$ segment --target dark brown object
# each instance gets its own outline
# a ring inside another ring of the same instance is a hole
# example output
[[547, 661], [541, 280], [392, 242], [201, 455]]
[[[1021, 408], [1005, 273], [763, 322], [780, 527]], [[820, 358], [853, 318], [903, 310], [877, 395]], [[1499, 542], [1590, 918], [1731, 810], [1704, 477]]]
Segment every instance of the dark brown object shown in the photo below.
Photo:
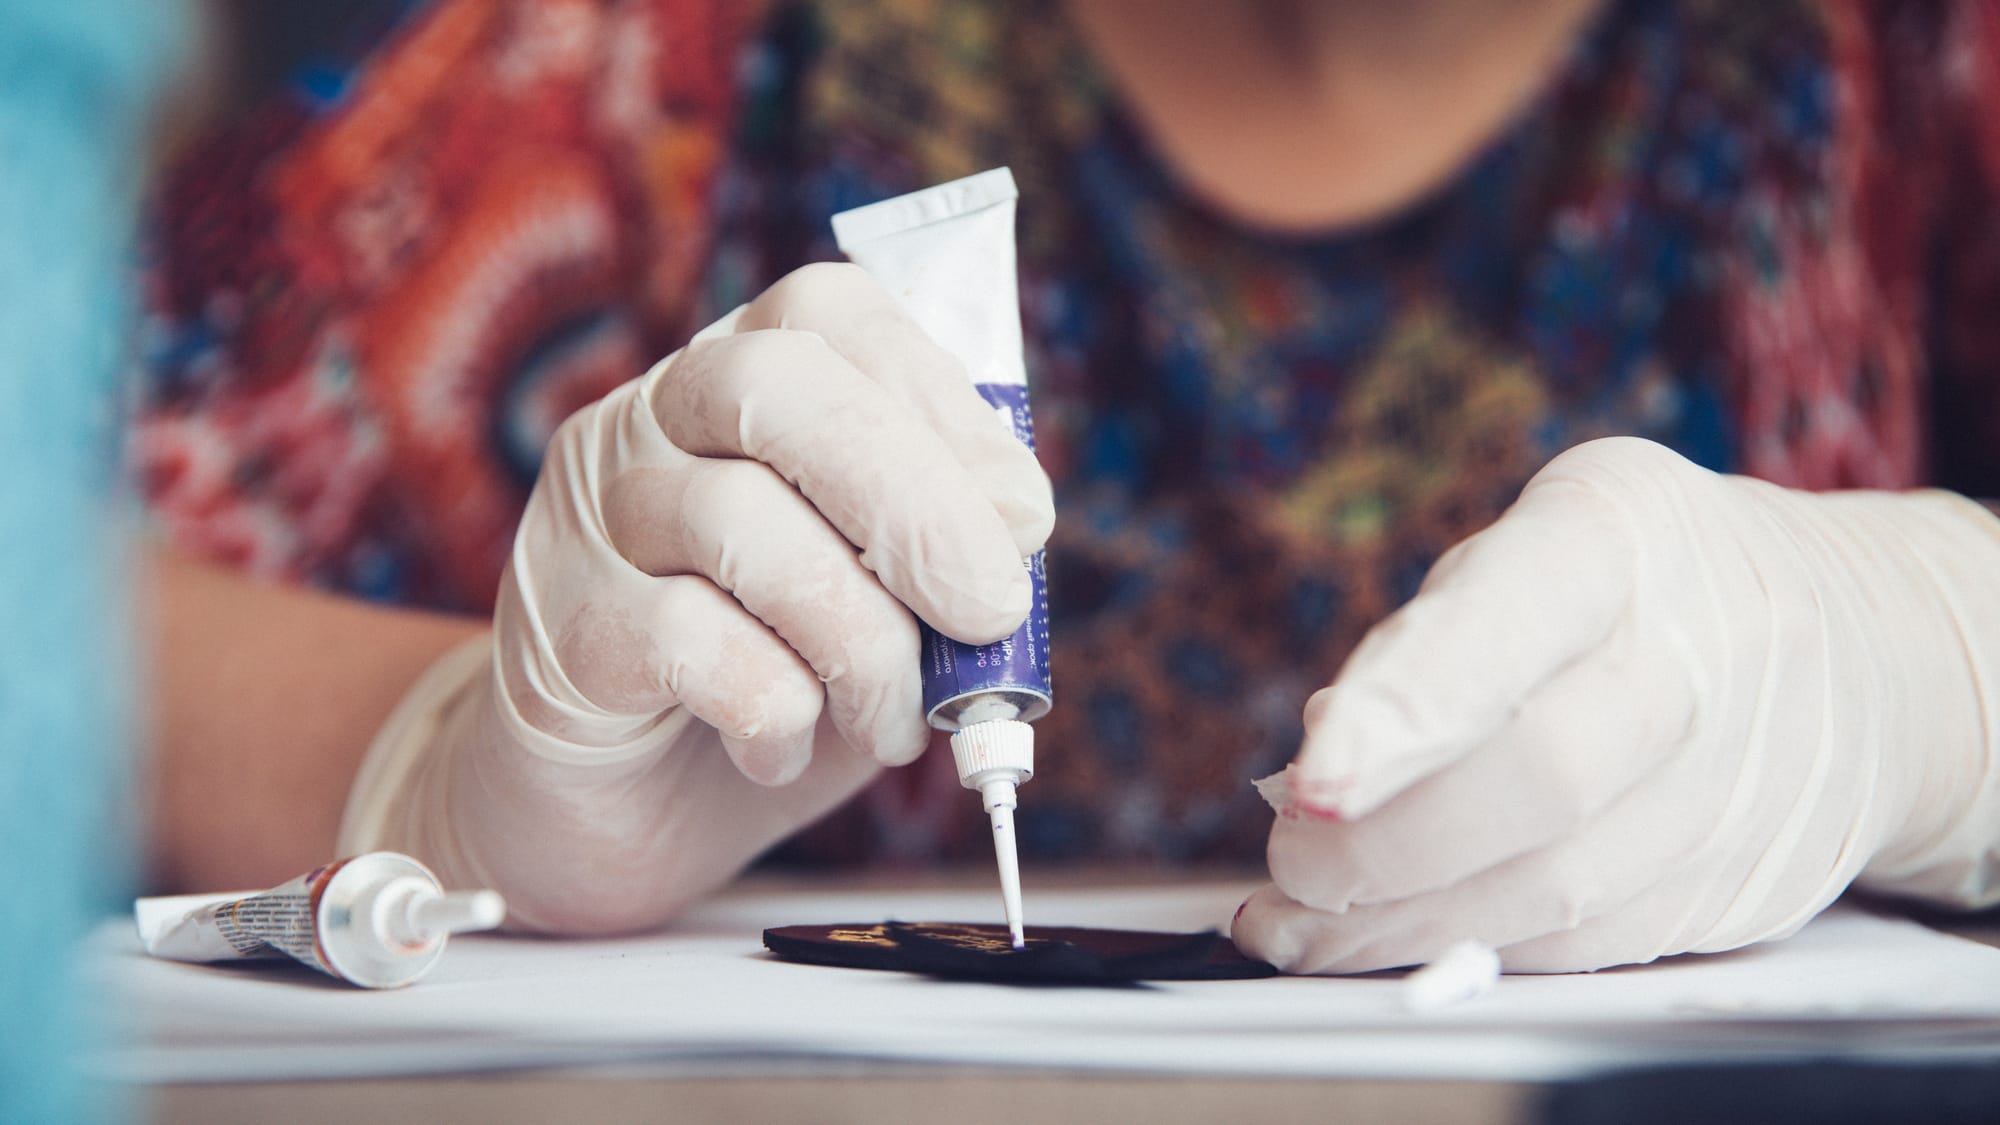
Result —
[[1014, 950], [1004, 925], [969, 923], [889, 923], [876, 924], [804, 925], [765, 929], [763, 942], [772, 953], [786, 960], [819, 965], [912, 972], [939, 977], [1025, 983], [1123, 984], [1141, 981], [1247, 979], [1273, 976], [1277, 970], [1267, 963], [1247, 958], [1217, 932], [1175, 933], [1068, 927], [1030, 927], [1024, 950]]

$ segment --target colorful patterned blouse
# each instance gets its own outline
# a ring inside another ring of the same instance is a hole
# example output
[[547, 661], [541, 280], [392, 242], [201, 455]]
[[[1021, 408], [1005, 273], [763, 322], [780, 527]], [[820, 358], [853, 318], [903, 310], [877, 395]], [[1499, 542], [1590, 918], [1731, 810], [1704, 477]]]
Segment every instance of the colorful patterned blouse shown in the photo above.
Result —
[[[1640, 433], [1708, 465], [1811, 488], [1936, 484], [2000, 496], [2000, 226], [1991, 196], [2000, 166], [2000, 13], [1986, 4], [1608, 2], [1533, 103], [1446, 186], [1383, 222], [1304, 238], [1244, 231], [1190, 197], [1148, 146], [1054, 4], [934, 0], [782, 6], [754, 27], [723, 0], [434, 0], [302, 68], [280, 95], [188, 156], [159, 198], [150, 359], [132, 447], [163, 535], [244, 569], [411, 604], [484, 611], [544, 442], [559, 420], [800, 262], [835, 256], [826, 225], [831, 212], [1004, 163], [1021, 181], [1022, 297], [1042, 458], [1057, 485], [1060, 517], [1049, 555], [1057, 710], [1039, 726], [1041, 772], [1024, 794], [1021, 845], [1030, 859], [1254, 860], [1270, 821], [1247, 781], [1281, 767], [1298, 745], [1301, 707], [1371, 624], [1407, 597], [1440, 551], [1491, 521], [1550, 455], [1594, 435]], [[883, 782], [783, 852], [809, 862], [983, 856], [984, 824], [941, 754]]]

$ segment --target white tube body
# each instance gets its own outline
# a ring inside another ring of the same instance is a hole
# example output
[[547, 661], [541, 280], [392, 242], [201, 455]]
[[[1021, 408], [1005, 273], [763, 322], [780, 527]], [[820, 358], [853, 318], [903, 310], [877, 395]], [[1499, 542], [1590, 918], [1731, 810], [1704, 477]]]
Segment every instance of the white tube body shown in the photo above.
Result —
[[135, 918], [146, 953], [166, 959], [201, 962], [286, 956], [347, 982], [370, 988], [391, 988], [409, 984], [427, 972], [441, 955], [449, 933], [496, 927], [504, 916], [504, 902], [491, 890], [446, 895], [430, 871], [411, 857], [389, 852], [377, 852], [335, 861], [268, 891], [189, 904], [187, 899], [140, 899], [135, 905]]
[[1019, 307], [1014, 231], [1016, 186], [1008, 168], [996, 169], [834, 215], [830, 221], [840, 250], [888, 288], [934, 340], [965, 364], [974, 384], [1027, 386]]

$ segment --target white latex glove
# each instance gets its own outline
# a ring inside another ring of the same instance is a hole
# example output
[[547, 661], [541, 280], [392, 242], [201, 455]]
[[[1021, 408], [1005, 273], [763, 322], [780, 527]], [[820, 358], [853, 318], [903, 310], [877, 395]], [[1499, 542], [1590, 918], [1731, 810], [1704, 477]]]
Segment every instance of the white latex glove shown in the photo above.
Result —
[[910, 762], [928, 743], [920, 696], [917, 617], [968, 643], [1004, 638], [1027, 616], [1031, 592], [1022, 557], [1042, 545], [1054, 521], [1050, 484], [1037, 463], [973, 389], [960, 363], [929, 339], [878, 284], [853, 265], [801, 268], [631, 383], [568, 419], [552, 441], [502, 581], [491, 640], [446, 657], [412, 690], [372, 747], [347, 808], [340, 850], [401, 849], [430, 864], [448, 886], [494, 887], [507, 895], [511, 927], [566, 933], [612, 932], [657, 925], [688, 900], [727, 879], [757, 853], [853, 794], [880, 766]]
[[1685, 951], [1718, 951], [1791, 934], [1851, 883], [1968, 906], [2000, 900], [2000, 521], [1969, 500], [1939, 492], [1810, 494], [1702, 470], [1654, 443], [1610, 438], [1570, 449], [1539, 473], [1505, 516], [1440, 559], [1415, 598], [1366, 637], [1334, 683], [1308, 701], [1304, 746], [1281, 783], [1268, 857], [1275, 882], [1247, 900], [1233, 929], [1238, 945], [1295, 973], [1355, 972], [1427, 961], [1460, 938], [1495, 946], [1509, 971], [1578, 971]]

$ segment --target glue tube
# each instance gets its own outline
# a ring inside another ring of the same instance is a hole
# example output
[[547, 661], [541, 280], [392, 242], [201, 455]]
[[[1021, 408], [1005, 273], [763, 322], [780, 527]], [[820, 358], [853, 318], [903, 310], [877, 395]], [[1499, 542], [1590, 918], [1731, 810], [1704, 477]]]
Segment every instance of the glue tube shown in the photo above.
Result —
[[[977, 390], [1019, 441], [1034, 449], [1020, 319], [1013, 225], [1018, 191], [1009, 169], [1000, 168], [832, 216], [832, 226], [839, 249], [893, 292], [920, 326], [965, 366]], [[967, 645], [923, 626], [922, 681], [927, 722], [936, 729], [952, 731], [951, 746], [962, 785], [978, 791], [992, 824], [1008, 925], [1016, 948], [1024, 945], [1013, 815], [1017, 786], [1033, 775], [1033, 735], [1028, 723], [1046, 714], [1052, 705], [1048, 656], [1048, 606], [1044, 555], [1039, 551], [1024, 561], [1034, 592], [1027, 620], [1010, 637], [987, 645]]]
[[503, 898], [493, 890], [446, 893], [429, 870], [413, 858], [393, 852], [375, 852], [335, 861], [267, 892], [218, 901], [163, 916], [151, 905], [175, 900], [139, 900], [135, 908], [142, 942], [148, 954], [172, 960], [209, 962], [285, 955], [346, 982], [374, 990], [407, 986], [427, 972], [442, 954], [449, 933], [496, 928], [506, 914]]

